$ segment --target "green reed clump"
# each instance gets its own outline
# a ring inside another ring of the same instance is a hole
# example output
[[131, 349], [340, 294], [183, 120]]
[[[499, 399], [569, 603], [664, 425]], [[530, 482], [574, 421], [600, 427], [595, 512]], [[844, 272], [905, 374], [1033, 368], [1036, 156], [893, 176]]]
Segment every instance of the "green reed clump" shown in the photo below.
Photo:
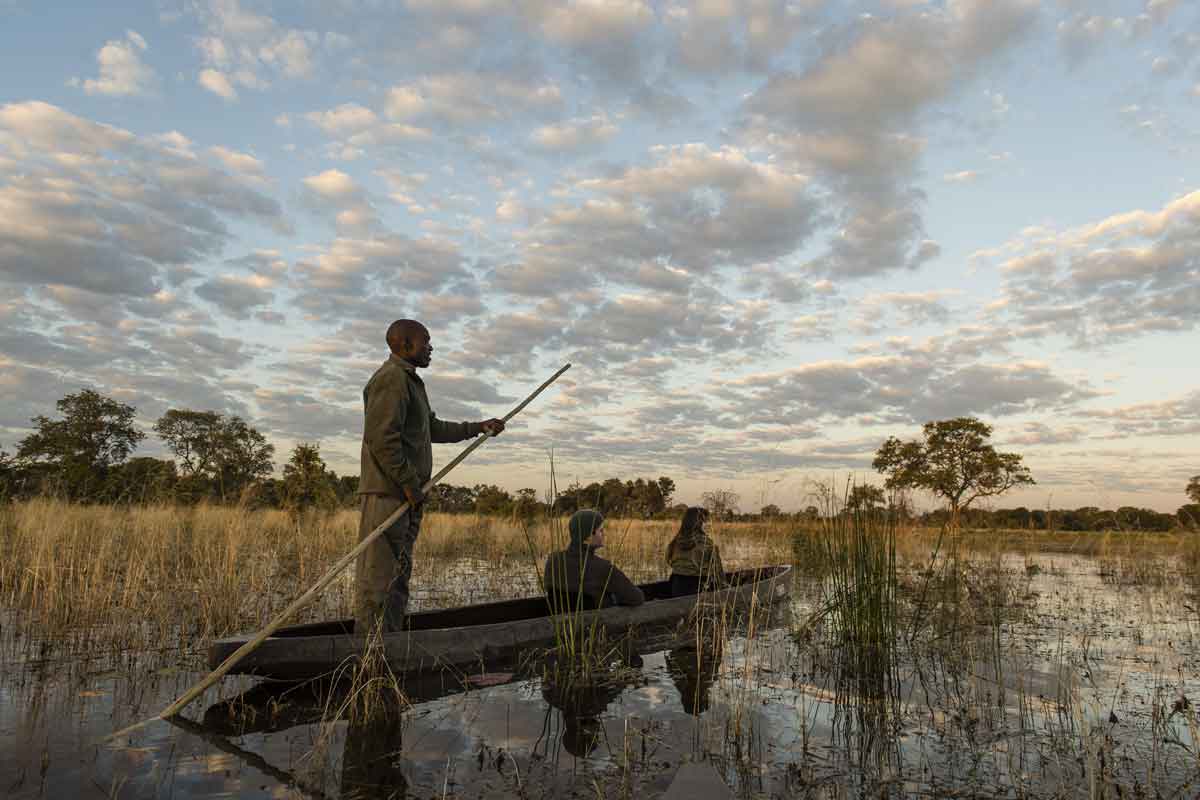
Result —
[[869, 513], [843, 513], [827, 520], [822, 538], [826, 581], [827, 626], [839, 651], [836, 660], [840, 684], [862, 698], [874, 701], [896, 700], [899, 690], [897, 649], [900, 629], [896, 566], [896, 526], [882, 515]]

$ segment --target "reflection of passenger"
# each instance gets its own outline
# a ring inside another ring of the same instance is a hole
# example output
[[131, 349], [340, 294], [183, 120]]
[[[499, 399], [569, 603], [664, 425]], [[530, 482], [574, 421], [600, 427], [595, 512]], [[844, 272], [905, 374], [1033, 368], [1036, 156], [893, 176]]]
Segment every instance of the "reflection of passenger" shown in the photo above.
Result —
[[343, 751], [343, 762], [340, 797], [344, 800], [397, 800], [407, 796], [407, 781], [401, 768], [402, 730], [402, 718], [399, 708], [372, 709], [368, 712], [374, 716], [361, 720], [356, 713], [351, 715]]
[[551, 657], [545, 664], [542, 685], [542, 695], [546, 702], [561, 712], [563, 725], [561, 744], [566, 751], [577, 757], [586, 757], [595, 750], [603, 734], [602, 715], [607, 708], [625, 689], [638, 683], [641, 679], [642, 657], [625, 642], [608, 651], [610, 657], [591, 660], [587, 670], [582, 670], [576, 658]]
[[723, 652], [722, 638], [714, 636], [700, 647], [691, 646], [675, 649], [668, 652], [666, 658], [667, 668], [680, 695], [683, 708], [689, 715], [698, 716], [709, 708], [709, 692], [719, 673]]
[[544, 586], [554, 613], [564, 613], [572, 610], [601, 608], [613, 605], [641, 605], [644, 601], [644, 594], [619, 568], [595, 553], [604, 546], [603, 516], [596, 510], [584, 509], [575, 513], [568, 522], [570, 541], [567, 549], [550, 554], [546, 562], [544, 573]]
[[600, 717], [612, 701], [619, 697], [627, 686], [605, 667], [599, 666], [591, 672], [586, 682], [572, 679], [556, 680], [557, 671], [550, 671], [543, 681], [542, 694], [547, 703], [561, 712], [563, 723], [561, 742], [563, 749], [577, 757], [586, 758], [596, 749], [603, 734], [603, 725]]
[[718, 547], [705, 531], [709, 514], [706, 509], [698, 507], [688, 507], [684, 515], [678, 532], [668, 545], [666, 559], [671, 568], [671, 593], [675, 597], [722, 588], [727, 585]]

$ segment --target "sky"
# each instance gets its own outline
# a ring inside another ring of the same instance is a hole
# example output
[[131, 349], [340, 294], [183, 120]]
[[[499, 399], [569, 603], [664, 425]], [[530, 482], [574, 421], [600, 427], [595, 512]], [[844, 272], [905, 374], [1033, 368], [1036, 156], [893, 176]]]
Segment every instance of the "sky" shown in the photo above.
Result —
[[[425, 376], [437, 415], [448, 420], [499, 417], [565, 362], [573, 365], [559, 382], [446, 480], [545, 490], [577, 480], [672, 475], [685, 502], [715, 488], [738, 492], [742, 508], [807, 506], [816, 481], [881, 481], [869, 462], [887, 437], [916, 438], [925, 422], [970, 414], [989, 423], [998, 449], [1021, 453], [1038, 484], [1001, 498], [994, 506], [1140, 506], [1173, 512], [1200, 460], [1200, 5], [1181, 0], [1115, 2], [723, 0], [695, 2], [499, 0], [206, 0], [84, 4], [0, 0], [0, 446], [9, 452], [62, 395], [90, 387], [135, 406], [145, 430], [169, 407], [242, 415], [276, 443], [278, 466], [297, 442], [316, 442], [333, 470], [357, 475], [364, 384], [387, 355], [383, 333], [394, 318], [417, 317], [431, 329], [435, 353]], [[164, 453], [151, 432], [139, 454]], [[459, 447], [436, 445], [441, 464]]]

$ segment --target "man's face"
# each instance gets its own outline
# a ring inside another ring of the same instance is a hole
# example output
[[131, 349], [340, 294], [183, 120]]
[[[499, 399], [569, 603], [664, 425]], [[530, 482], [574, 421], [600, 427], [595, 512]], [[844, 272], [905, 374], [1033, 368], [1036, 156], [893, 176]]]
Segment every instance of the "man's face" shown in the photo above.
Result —
[[604, 524], [602, 523], [593, 533], [588, 543], [594, 548], [600, 548], [604, 546]]
[[428, 367], [431, 359], [432, 347], [428, 329], [422, 328], [415, 336], [406, 340], [406, 352], [403, 357], [416, 367]]

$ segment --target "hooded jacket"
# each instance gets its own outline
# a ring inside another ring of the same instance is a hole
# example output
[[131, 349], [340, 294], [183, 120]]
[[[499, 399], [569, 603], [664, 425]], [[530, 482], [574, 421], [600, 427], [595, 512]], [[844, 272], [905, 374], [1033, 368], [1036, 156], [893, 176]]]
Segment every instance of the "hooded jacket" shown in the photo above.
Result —
[[[642, 591], [618, 568], [610, 562], [596, 554], [596, 548], [586, 544], [578, 545], [573, 543], [564, 550], [553, 553], [547, 558], [543, 579], [546, 592], [552, 599], [561, 598], [560, 593], [565, 592], [585, 596], [594, 608], [601, 608], [613, 605], [641, 606], [645, 599]], [[562, 613], [576, 609], [563, 607], [565, 603], [553, 609], [555, 613]]]

